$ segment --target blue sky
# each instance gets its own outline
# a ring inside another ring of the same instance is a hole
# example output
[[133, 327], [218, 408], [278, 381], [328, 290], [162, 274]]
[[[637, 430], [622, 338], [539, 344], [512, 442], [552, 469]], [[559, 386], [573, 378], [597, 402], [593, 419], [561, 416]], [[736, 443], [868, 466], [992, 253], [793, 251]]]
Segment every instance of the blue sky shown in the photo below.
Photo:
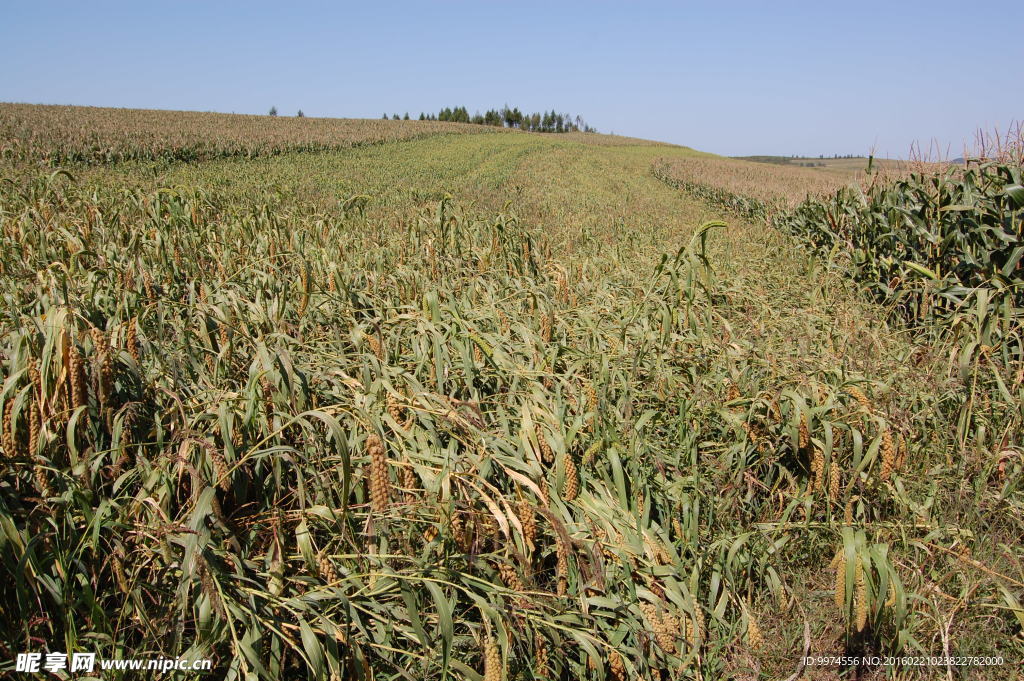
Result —
[[864, 153], [874, 148], [880, 155], [905, 156], [911, 142], [937, 140], [956, 157], [978, 127], [1004, 126], [1024, 117], [1024, 2], [996, 0], [985, 2], [715, 2], [443, 2], [347, 3], [273, 2], [4, 2], [0, 9], [0, 101], [265, 113], [272, 104], [284, 115], [301, 109], [310, 116], [379, 117], [383, 111], [417, 113], [462, 104], [472, 111], [507, 104], [529, 111], [555, 109], [581, 115], [599, 130], [679, 143], [722, 154], [803, 154]]

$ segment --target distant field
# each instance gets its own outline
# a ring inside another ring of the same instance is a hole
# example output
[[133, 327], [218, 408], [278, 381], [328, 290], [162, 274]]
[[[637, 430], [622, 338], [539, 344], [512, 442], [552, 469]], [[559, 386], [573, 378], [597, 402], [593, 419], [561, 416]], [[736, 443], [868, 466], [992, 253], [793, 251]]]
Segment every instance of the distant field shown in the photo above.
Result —
[[744, 196], [768, 202], [782, 201], [789, 206], [794, 206], [808, 197], [834, 191], [840, 187], [855, 184], [867, 177], [864, 173], [824, 168], [807, 168], [792, 164], [779, 164], [713, 157], [671, 159], [669, 174], [679, 181], [716, 187]]
[[[990, 310], [988, 290], [962, 305], [963, 286], [943, 288], [904, 262], [910, 243], [949, 271], [986, 267], [1010, 291], [1012, 259], [979, 258], [990, 242], [953, 232], [963, 215], [985, 217], [983, 236], [1013, 255], [1010, 197], [989, 191], [987, 214], [950, 201], [933, 209], [926, 180], [912, 202], [888, 194], [881, 208], [809, 202], [800, 239], [759, 219], [858, 181], [854, 168], [804, 168], [721, 158], [684, 147], [608, 135], [505, 132], [487, 126], [413, 121], [304, 119], [0, 104], [0, 675], [12, 672], [16, 652], [45, 649], [95, 652], [99, 658], [210, 657], [216, 678], [253, 680], [554, 681], [885, 678], [884, 666], [801, 668], [802, 656], [905, 655], [1004, 656], [1005, 666], [971, 667], [969, 678], [1005, 679], [1024, 654], [1024, 490], [1024, 377], [1015, 348], [1014, 299]], [[921, 311], [954, 310], [956, 325], [931, 335], [895, 320], [907, 297], [887, 302], [916, 272]], [[955, 238], [931, 239], [938, 215]], [[894, 221], [864, 230], [860, 213]]]
[[[802, 167], [806, 169], [833, 174], [839, 177], [849, 178], [857, 180], [865, 177], [869, 162], [868, 157], [839, 158], [788, 157], [778, 156], [749, 156], [745, 157], [734, 157], [738, 160], [790, 167]], [[880, 170], [889, 174], [905, 172], [913, 168], [921, 167], [923, 165], [896, 159], [885, 159], [875, 158], [872, 162], [872, 168], [876, 172]], [[934, 167], [939, 164], [926, 164]]]
[[201, 161], [213, 158], [237, 156], [252, 157], [299, 151], [327, 151], [440, 134], [483, 134], [501, 132], [499, 128], [451, 122], [266, 116], [175, 111], [32, 105], [0, 103], [0, 156], [17, 161], [40, 160], [53, 164], [99, 164], [131, 160]]

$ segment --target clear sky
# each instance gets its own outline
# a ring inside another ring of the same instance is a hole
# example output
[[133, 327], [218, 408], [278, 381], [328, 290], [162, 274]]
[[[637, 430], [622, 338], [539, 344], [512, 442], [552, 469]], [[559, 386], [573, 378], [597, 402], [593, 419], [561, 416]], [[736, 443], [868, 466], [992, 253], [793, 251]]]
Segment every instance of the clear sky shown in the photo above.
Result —
[[721, 154], [862, 154], [874, 148], [879, 155], [905, 156], [911, 142], [937, 140], [957, 157], [978, 127], [1004, 126], [1024, 115], [1024, 0], [949, 1], [809, 1], [730, 2], [395, 2], [391, 3], [219, 2], [0, 0], [0, 101], [264, 113], [274, 104], [283, 115], [378, 117], [384, 112], [417, 113], [463, 104], [471, 112], [508, 104], [527, 111], [552, 109], [581, 115], [599, 130], [678, 143]]

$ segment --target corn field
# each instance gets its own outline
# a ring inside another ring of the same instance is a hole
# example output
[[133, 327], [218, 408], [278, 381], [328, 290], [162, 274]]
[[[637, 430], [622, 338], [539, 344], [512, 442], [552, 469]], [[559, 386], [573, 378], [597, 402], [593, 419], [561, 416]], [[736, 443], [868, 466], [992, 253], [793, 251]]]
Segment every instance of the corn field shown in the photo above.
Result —
[[[180, 114], [139, 112], [111, 118], [102, 144], [81, 133], [99, 112], [3, 105], [0, 222], [2, 457], [0, 461], [0, 671], [25, 649], [89, 650], [106, 657], [212, 658], [218, 679], [688, 679], [789, 677], [804, 655], [925, 654], [998, 655], [1017, 665], [1024, 651], [1024, 511], [1020, 359], [1005, 332], [963, 360], [961, 334], [913, 335], [862, 287], [865, 257], [842, 266], [822, 255], [816, 236], [736, 214], [670, 187], [671, 165], [699, 158], [693, 150], [589, 135], [458, 134], [454, 124], [361, 122], [274, 121], [265, 138], [241, 126], [190, 141]], [[903, 678], [954, 672], [944, 669], [894, 669]], [[1006, 666], [968, 670], [1002, 679]], [[325, 135], [307, 149], [310, 122]]]
[[0, 103], [0, 157], [17, 163], [36, 162], [58, 167], [66, 164], [97, 165], [130, 161], [194, 162], [236, 156], [248, 158], [285, 153], [329, 151], [440, 134], [468, 134], [494, 132], [456, 123], [364, 120], [356, 119], [295, 118], [191, 112], [35, 105]]

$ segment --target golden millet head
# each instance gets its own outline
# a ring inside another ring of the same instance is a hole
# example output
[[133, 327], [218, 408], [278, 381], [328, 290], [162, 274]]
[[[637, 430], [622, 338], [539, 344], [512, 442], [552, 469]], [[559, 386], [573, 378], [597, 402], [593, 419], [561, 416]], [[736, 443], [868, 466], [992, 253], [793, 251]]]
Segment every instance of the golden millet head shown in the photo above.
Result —
[[129, 354], [138, 365], [141, 360], [137, 331], [137, 318], [133, 317], [128, 322], [125, 345]]
[[400, 470], [401, 480], [401, 486], [405, 489], [408, 494], [419, 488], [419, 479], [415, 471], [411, 462], [406, 458], [403, 465]]
[[524, 540], [528, 548], [532, 550], [535, 546], [536, 534], [537, 527], [536, 520], [536, 514], [531, 504], [525, 500], [521, 500], [518, 505], [518, 511], [519, 519], [522, 525]]
[[847, 388], [847, 393], [851, 395], [857, 401], [860, 406], [866, 413], [870, 414], [873, 412], [873, 408], [872, 404], [863, 391], [855, 386], [851, 386]]
[[87, 391], [84, 365], [82, 357], [75, 343], [71, 341], [68, 357], [69, 368], [69, 377], [72, 400], [72, 408], [77, 409], [85, 405], [87, 400]]
[[317, 561], [318, 563], [318, 570], [323, 581], [329, 585], [338, 581], [338, 577], [335, 569], [331, 561], [326, 552], [319, 554]]
[[611, 650], [608, 656], [609, 669], [611, 673], [611, 676], [614, 681], [626, 681], [626, 668], [621, 656], [616, 650]]
[[749, 613], [748, 616], [747, 639], [749, 646], [754, 649], [760, 648], [764, 642], [763, 636], [756, 618], [753, 613]]
[[500, 651], [496, 642], [490, 635], [485, 639], [484, 648], [484, 681], [501, 681], [503, 673]]
[[547, 642], [539, 632], [535, 632], [534, 637], [535, 664], [534, 667], [534, 676], [539, 679], [548, 678], [548, 653]]
[[14, 402], [13, 398], [9, 396], [5, 401], [3, 410], [2, 427], [2, 440], [5, 457], [12, 458], [16, 456], [16, 444], [13, 431], [13, 410]]
[[368, 436], [366, 446], [370, 460], [369, 481], [371, 508], [376, 513], [384, 513], [387, 509], [390, 499], [390, 482], [388, 476], [387, 454], [381, 439], [377, 434], [373, 433]]
[[890, 429], [886, 429], [882, 434], [880, 449], [881, 458], [882, 460], [881, 465], [880, 476], [883, 481], [889, 480], [895, 467], [897, 454]]
[[866, 625], [868, 615], [867, 592], [866, 583], [863, 572], [863, 568], [860, 557], [858, 556], [855, 569], [855, 582], [856, 622], [856, 628], [858, 632], [863, 631]]
[[834, 591], [834, 601], [836, 606], [841, 612], [845, 611], [846, 583], [846, 570], [845, 555], [841, 546], [837, 551], [833, 559], [832, 563], [835, 570]]
[[580, 489], [580, 482], [577, 467], [571, 455], [567, 454], [565, 460], [565, 481], [563, 489], [563, 498], [567, 501], [572, 501], [578, 496]]
[[536, 427], [536, 434], [542, 460], [545, 464], [549, 464], [553, 463], [554, 459], [553, 451], [544, 434], [543, 430], [539, 424]]
[[515, 567], [506, 562], [499, 562], [497, 565], [499, 574], [504, 584], [510, 589], [514, 591], [521, 591], [523, 586]]
[[799, 435], [798, 448], [802, 451], [806, 450], [810, 445], [810, 434], [806, 414], [801, 419], [799, 426]]
[[841, 472], [838, 463], [833, 459], [830, 466], [829, 477], [829, 486], [828, 491], [829, 499], [834, 501], [838, 500], [841, 490]]
[[559, 533], [556, 539], [556, 551], [557, 563], [556, 567], [557, 579], [557, 595], [562, 596], [567, 594], [568, 585], [569, 563], [569, 555], [570, 549]]
[[822, 450], [818, 447], [814, 447], [811, 464], [811, 468], [813, 475], [813, 480], [812, 484], [815, 491], [822, 489], [824, 478], [824, 474], [825, 462]]
[[210, 455], [215, 477], [214, 484], [225, 492], [229, 491], [231, 487], [231, 482], [228, 474], [229, 470], [225, 459], [219, 450], [211, 450]]
[[368, 343], [372, 352], [380, 362], [384, 360], [384, 348], [379, 338], [374, 334], [368, 334], [367, 339]]

